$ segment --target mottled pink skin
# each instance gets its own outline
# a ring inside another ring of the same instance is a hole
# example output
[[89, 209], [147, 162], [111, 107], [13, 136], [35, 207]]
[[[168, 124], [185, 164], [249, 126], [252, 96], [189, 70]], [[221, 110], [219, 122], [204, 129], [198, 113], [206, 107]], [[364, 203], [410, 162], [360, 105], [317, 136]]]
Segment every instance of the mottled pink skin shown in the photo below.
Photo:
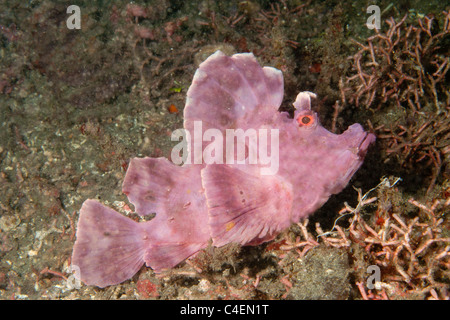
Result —
[[[375, 139], [374, 135], [366, 133], [359, 124], [352, 125], [342, 135], [335, 135], [320, 126], [317, 116], [310, 108], [310, 99], [314, 94], [302, 91], [293, 103], [296, 109], [293, 120], [278, 110], [283, 98], [283, 78], [280, 71], [269, 67], [261, 68], [252, 54], [237, 54], [229, 57], [218, 51], [201, 64], [195, 75], [188, 93], [184, 115], [184, 127], [192, 133], [195, 121], [202, 121], [202, 130], [219, 129], [225, 134], [225, 129], [279, 129], [279, 169], [275, 175], [261, 175], [262, 164], [188, 164], [177, 167], [164, 158], [132, 159], [122, 189], [134, 205], [137, 213], [143, 216], [156, 213], [155, 219], [145, 222], [137, 223], [102, 205], [94, 200], [86, 200], [81, 210], [72, 260], [73, 264], [79, 266], [81, 279], [87, 284], [102, 287], [122, 282], [133, 276], [144, 263], [157, 272], [172, 267], [207, 246], [211, 237], [215, 246], [220, 246], [233, 242], [245, 245], [256, 245], [272, 239], [285, 228], [314, 212], [333, 194], [341, 191], [361, 164], [368, 147]], [[194, 152], [202, 152], [207, 145], [193, 135], [188, 156], [192, 157]], [[297, 120], [307, 115], [311, 121], [306, 125]], [[200, 150], [193, 147], [194, 143], [200, 143]]]

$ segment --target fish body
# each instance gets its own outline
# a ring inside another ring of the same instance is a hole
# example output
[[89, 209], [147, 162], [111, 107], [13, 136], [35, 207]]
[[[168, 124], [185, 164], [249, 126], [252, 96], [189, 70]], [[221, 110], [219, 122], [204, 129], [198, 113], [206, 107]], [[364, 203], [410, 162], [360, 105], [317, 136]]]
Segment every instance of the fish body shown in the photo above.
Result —
[[157, 272], [173, 267], [207, 246], [211, 239], [215, 247], [237, 242], [242, 245], [257, 245], [273, 239], [286, 228], [311, 214], [326, 202], [330, 195], [341, 191], [361, 165], [368, 148], [375, 140], [375, 136], [364, 131], [360, 124], [352, 124], [342, 135], [333, 134], [321, 126], [316, 113], [312, 111], [310, 101], [316, 95], [310, 92], [299, 92], [294, 103], [295, 111], [293, 119], [287, 113], [278, 111], [283, 99], [283, 77], [279, 70], [269, 67], [261, 67], [251, 52], [230, 56], [217, 51], [201, 64], [187, 93], [184, 120], [182, 165], [176, 165], [165, 158], [135, 158], [131, 160], [122, 188], [138, 214], [143, 216], [156, 214], [152, 220], [138, 223], [126, 217], [94, 200], [86, 200], [81, 209], [71, 264], [78, 266], [80, 279], [87, 284], [102, 287], [119, 283], [131, 278], [144, 264]]

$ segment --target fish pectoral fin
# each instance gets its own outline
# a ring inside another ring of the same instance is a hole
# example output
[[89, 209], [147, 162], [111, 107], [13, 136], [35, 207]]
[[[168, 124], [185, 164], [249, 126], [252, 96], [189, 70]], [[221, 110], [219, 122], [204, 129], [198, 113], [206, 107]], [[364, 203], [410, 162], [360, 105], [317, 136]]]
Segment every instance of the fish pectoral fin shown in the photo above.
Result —
[[278, 176], [257, 176], [227, 165], [214, 165], [206, 165], [202, 172], [202, 182], [206, 195], [211, 233], [213, 245], [220, 246], [230, 243], [238, 243], [242, 245], [256, 245], [272, 239], [282, 230], [289, 226], [292, 207], [292, 185]]

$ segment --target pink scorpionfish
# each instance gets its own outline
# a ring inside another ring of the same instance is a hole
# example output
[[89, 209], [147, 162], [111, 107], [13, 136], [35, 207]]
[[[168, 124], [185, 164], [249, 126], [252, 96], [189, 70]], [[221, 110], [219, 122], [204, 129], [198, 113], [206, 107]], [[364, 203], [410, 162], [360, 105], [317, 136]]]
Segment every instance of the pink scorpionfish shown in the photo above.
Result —
[[[184, 161], [182, 166], [176, 165], [165, 158], [135, 158], [131, 160], [122, 188], [140, 216], [155, 214], [153, 219], [143, 222], [136, 222], [94, 200], [86, 200], [81, 208], [71, 265], [79, 268], [79, 278], [87, 284], [103, 287], [120, 283], [134, 276], [144, 263], [156, 272], [173, 267], [209, 245], [211, 239], [215, 247], [237, 242], [242, 245], [257, 245], [273, 239], [286, 228], [311, 214], [325, 203], [331, 194], [340, 193], [361, 165], [369, 145], [374, 142], [375, 136], [364, 131], [360, 124], [353, 124], [344, 133], [337, 135], [328, 131], [320, 125], [316, 113], [311, 110], [310, 101], [315, 95], [309, 92], [300, 92], [293, 104], [296, 110], [292, 119], [288, 113], [278, 111], [283, 99], [284, 86], [282, 72], [272, 67], [261, 67], [251, 52], [230, 56], [217, 51], [199, 66], [188, 91], [184, 115], [185, 140]], [[237, 147], [230, 143], [238, 140], [239, 136], [244, 138]]]

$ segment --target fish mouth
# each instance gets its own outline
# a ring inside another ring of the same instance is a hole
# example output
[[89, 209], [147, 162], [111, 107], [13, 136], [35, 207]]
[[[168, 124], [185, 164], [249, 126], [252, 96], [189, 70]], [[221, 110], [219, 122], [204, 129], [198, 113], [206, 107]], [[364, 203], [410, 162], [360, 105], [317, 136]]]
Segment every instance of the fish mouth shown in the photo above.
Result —
[[359, 143], [356, 154], [362, 159], [364, 158], [370, 145], [375, 142], [376, 138], [376, 136], [372, 133], [368, 132], [364, 132], [364, 134]]
[[370, 145], [375, 142], [376, 138], [374, 134], [369, 132], [365, 131], [361, 125], [356, 123], [348, 127], [346, 131], [341, 134], [342, 138], [347, 141], [348, 145], [348, 149], [357, 157], [362, 160], [365, 156]]

